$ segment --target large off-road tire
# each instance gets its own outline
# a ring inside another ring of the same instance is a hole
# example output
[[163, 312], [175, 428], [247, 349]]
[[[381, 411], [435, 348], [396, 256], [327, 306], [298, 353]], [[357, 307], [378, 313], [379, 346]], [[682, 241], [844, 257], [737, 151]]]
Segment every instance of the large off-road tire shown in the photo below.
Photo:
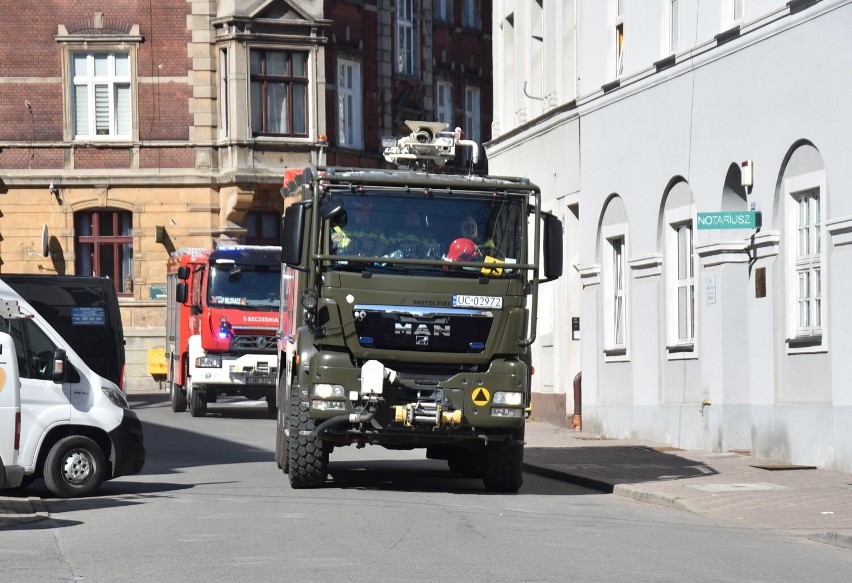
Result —
[[193, 387], [192, 384], [191, 377], [187, 377], [186, 383], [188, 395], [190, 416], [195, 417], [204, 417], [207, 412], [207, 402], [205, 398], [205, 390], [199, 386]]
[[313, 488], [321, 487], [325, 482], [327, 474], [328, 454], [324, 449], [322, 439], [307, 434], [315, 429], [316, 424], [309, 414], [308, 404], [301, 401], [299, 397], [297, 387], [294, 386], [291, 395], [289, 413], [289, 444], [288, 449], [289, 461], [288, 474], [291, 486], [296, 489]]
[[106, 476], [106, 463], [104, 454], [99, 445], [90, 438], [79, 435], [73, 435], [61, 439], [50, 449], [45, 460], [44, 471], [44, 480], [47, 487], [55, 497], [64, 498], [77, 497], [89, 495], [99, 488]]
[[484, 459], [482, 479], [487, 491], [501, 493], [517, 493], [523, 482], [523, 443], [518, 441], [492, 443], [485, 447], [483, 451]]
[[170, 398], [172, 411], [177, 413], [186, 411], [187, 407], [187, 401], [186, 394], [182, 388], [180, 387], [172, 380], [170, 383]]

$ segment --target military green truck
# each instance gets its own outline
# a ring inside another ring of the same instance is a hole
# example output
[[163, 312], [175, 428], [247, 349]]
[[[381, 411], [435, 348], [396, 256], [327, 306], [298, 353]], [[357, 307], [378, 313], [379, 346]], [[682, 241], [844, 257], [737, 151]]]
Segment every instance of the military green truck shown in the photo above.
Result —
[[445, 132], [446, 123], [406, 122], [412, 131], [408, 136], [383, 140], [385, 159], [402, 167], [395, 171], [310, 166], [300, 173], [288, 172], [282, 192], [286, 199], [282, 228], [282, 315], [280, 319], [276, 460], [295, 488], [318, 488], [326, 482], [330, 454], [336, 446], [377, 444], [391, 449], [425, 448], [428, 458], [447, 460], [450, 470], [481, 479], [487, 491], [513, 493], [521, 488], [525, 421], [530, 411], [531, 345], [535, 339], [538, 287], [562, 274], [562, 222], [542, 211], [540, 188], [522, 178], [435, 173], [460, 147], [471, 147], [468, 157], [473, 169], [479, 156], [476, 144], [460, 138], [460, 130]]

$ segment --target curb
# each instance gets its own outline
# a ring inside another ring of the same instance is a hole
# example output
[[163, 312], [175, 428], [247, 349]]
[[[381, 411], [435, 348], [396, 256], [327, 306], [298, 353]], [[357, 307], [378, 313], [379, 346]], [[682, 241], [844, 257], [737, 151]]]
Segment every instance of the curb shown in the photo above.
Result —
[[5, 512], [0, 515], [0, 529], [4, 529], [40, 521], [49, 518], [49, 514], [41, 498], [31, 497], [24, 499], [0, 497], [0, 507], [5, 511], [12, 510], [12, 512]]

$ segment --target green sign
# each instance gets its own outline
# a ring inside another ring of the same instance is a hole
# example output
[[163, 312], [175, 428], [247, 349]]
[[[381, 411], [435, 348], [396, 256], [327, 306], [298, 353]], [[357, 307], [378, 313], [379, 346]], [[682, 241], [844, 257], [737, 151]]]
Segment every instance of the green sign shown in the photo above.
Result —
[[166, 299], [167, 295], [166, 284], [151, 284], [149, 287], [149, 299]]
[[755, 229], [760, 226], [760, 215], [759, 211], [744, 211], [740, 212], [706, 212], [697, 214], [697, 226], [699, 230], [710, 229]]

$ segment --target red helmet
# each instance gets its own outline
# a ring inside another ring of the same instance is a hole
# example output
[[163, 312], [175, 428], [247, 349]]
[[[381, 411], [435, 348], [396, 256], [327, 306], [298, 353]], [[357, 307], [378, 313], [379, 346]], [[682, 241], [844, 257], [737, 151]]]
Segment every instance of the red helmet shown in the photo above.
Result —
[[474, 241], [467, 238], [457, 238], [451, 244], [448, 252], [443, 258], [448, 261], [473, 261], [478, 259], [481, 255]]

